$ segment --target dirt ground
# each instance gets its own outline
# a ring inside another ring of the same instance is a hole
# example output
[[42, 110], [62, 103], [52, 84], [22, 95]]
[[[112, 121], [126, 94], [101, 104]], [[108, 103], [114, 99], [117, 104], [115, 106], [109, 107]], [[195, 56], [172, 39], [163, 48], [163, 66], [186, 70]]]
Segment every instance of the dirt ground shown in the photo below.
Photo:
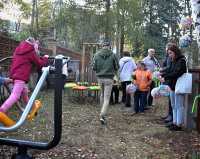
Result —
[[[109, 108], [109, 112], [107, 118], [108, 122], [106, 126], [100, 124], [99, 119], [100, 105], [96, 103], [94, 99], [85, 102], [86, 98], [80, 98], [80, 97], [72, 102], [65, 91], [63, 98], [63, 126], [62, 139], [58, 146], [48, 151], [30, 150], [30, 153], [37, 159], [181, 159], [185, 158], [190, 159], [200, 158], [200, 135], [194, 130], [186, 130], [179, 132], [173, 132], [168, 130], [161, 119], [161, 116], [165, 116], [167, 99], [161, 99], [157, 101], [155, 106], [148, 110], [142, 115], [138, 114], [138, 115], [131, 116], [128, 110], [124, 108], [122, 104], [112, 105]], [[9, 137], [43, 141], [48, 141], [52, 136], [52, 123], [51, 119], [52, 109], [50, 106], [53, 102], [53, 92], [46, 91], [41, 93], [40, 98], [46, 106], [46, 109], [42, 109], [37, 118], [33, 123], [27, 123], [22, 130], [18, 130], [18, 132], [7, 134], [1, 134], [1, 137]], [[15, 148], [11, 148], [6, 146], [0, 146], [0, 159], [5, 159], [10, 158], [11, 153], [16, 152]]]

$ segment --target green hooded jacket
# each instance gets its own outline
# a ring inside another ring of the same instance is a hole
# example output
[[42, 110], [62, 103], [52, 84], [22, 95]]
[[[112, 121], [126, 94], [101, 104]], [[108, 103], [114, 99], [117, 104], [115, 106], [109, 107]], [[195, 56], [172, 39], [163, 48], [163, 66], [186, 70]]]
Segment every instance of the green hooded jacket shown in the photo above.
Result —
[[119, 68], [119, 65], [118, 60], [115, 54], [109, 49], [103, 49], [99, 50], [94, 56], [93, 63], [93, 70], [95, 71], [98, 78], [106, 78], [113, 79], [114, 75], [116, 75], [117, 72]]

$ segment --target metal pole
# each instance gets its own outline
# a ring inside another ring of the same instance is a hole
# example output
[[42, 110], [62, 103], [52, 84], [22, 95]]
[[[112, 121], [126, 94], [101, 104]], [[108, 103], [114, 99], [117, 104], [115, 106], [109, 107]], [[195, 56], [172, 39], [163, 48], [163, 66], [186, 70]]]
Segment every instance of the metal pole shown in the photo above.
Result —
[[11, 159], [34, 159], [32, 157], [27, 154], [27, 147], [18, 147], [18, 153], [14, 155], [13, 155]]

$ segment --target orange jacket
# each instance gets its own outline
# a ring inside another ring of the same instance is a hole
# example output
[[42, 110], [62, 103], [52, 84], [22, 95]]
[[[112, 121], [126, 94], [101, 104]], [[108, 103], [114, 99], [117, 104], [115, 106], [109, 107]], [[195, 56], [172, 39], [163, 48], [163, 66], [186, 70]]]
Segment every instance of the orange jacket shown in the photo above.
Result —
[[136, 77], [135, 81], [134, 79], [134, 84], [135, 84], [137, 85], [139, 90], [142, 91], [148, 91], [150, 87], [150, 85], [152, 81], [152, 73], [150, 71], [146, 70], [141, 70], [137, 69], [134, 73], [134, 74]]

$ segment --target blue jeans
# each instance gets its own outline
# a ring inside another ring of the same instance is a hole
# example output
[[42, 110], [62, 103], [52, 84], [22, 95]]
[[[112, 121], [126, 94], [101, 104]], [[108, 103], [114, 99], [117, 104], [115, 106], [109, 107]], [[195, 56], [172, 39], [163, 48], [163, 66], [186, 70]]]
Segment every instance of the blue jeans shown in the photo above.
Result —
[[135, 93], [134, 98], [135, 111], [136, 113], [140, 112], [144, 112], [144, 108], [146, 107], [147, 101], [147, 97], [148, 91], [141, 91], [137, 90]]
[[172, 106], [173, 114], [173, 122], [174, 124], [179, 126], [182, 125], [183, 125], [184, 121], [184, 105], [185, 95], [183, 94], [175, 94], [175, 93], [173, 90], [170, 94], [171, 106]]

